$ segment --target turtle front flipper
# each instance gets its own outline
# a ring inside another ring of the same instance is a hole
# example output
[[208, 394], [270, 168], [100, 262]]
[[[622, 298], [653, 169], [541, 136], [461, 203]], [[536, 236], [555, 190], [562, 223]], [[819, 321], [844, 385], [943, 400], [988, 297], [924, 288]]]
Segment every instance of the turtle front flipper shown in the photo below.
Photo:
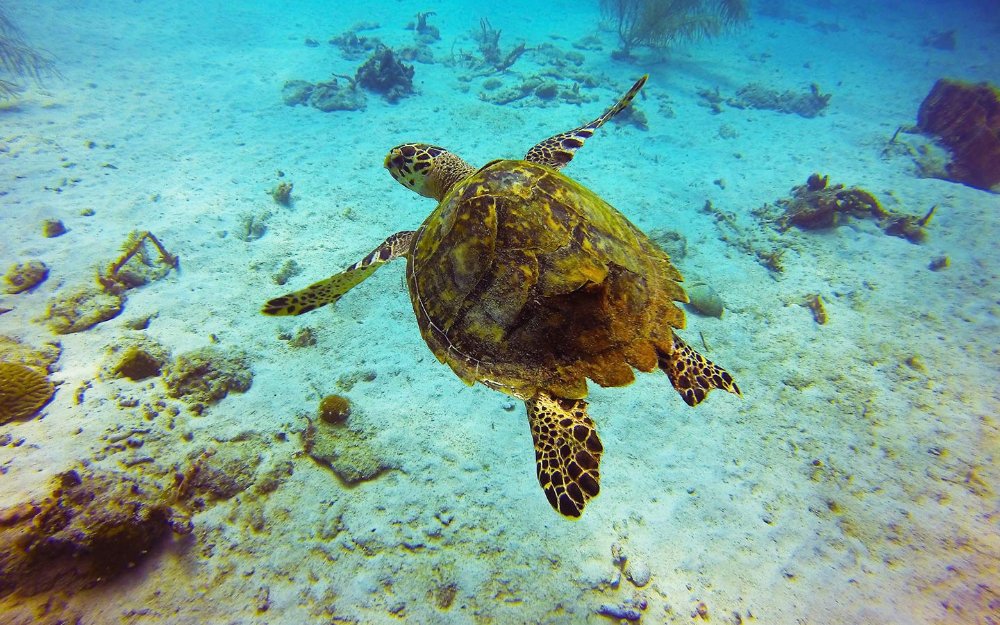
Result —
[[403, 231], [392, 235], [363, 259], [339, 273], [309, 286], [304, 289], [272, 299], [265, 304], [262, 311], [265, 315], [277, 316], [300, 315], [336, 301], [343, 295], [373, 274], [382, 264], [406, 255], [411, 247], [414, 231]]
[[572, 160], [576, 152], [594, 133], [601, 126], [623, 110], [629, 105], [648, 79], [648, 75], [643, 75], [615, 105], [598, 118], [579, 128], [553, 136], [532, 147], [525, 156], [525, 160], [536, 163], [546, 165], [555, 169], [560, 169]]
[[544, 391], [540, 392], [525, 402], [535, 448], [536, 464], [538, 480], [551, 506], [565, 516], [579, 517], [588, 501], [599, 493], [599, 464], [603, 449], [593, 422], [587, 414], [587, 402], [579, 399], [574, 400], [558, 398]]
[[691, 348], [674, 333], [672, 350], [668, 355], [658, 349], [658, 365], [668, 376], [672, 384], [688, 405], [693, 407], [705, 399], [709, 391], [716, 388], [725, 390], [742, 397], [741, 391], [730, 374]]

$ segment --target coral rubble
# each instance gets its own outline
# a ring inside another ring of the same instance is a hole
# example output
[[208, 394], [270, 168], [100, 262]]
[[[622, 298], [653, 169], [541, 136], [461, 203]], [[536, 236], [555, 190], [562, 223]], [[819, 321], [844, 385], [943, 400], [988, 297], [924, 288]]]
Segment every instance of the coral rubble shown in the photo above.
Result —
[[738, 90], [735, 97], [727, 99], [726, 103], [735, 108], [743, 109], [747, 108], [772, 110], [783, 113], [793, 113], [806, 118], [817, 117], [828, 105], [832, 95], [828, 93], [821, 93], [817, 84], [811, 84], [808, 93], [797, 93], [790, 91], [781, 92], [767, 88], [759, 84], [753, 83], [745, 86]]
[[952, 161], [946, 166], [948, 179], [973, 187], [1000, 193], [1000, 89], [988, 83], [973, 84], [949, 79], [939, 79], [919, 107], [917, 125], [921, 132], [937, 137], [951, 151]]

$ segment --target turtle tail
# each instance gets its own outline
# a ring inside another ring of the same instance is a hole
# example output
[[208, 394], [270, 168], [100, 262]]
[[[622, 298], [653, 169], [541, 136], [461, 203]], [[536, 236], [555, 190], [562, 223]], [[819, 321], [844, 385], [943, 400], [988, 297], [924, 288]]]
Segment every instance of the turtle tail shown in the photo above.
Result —
[[669, 353], [657, 348], [658, 362], [659, 368], [666, 373], [674, 387], [688, 405], [692, 407], [703, 401], [711, 389], [722, 389], [743, 397], [731, 374], [694, 350], [673, 333], [673, 348]]

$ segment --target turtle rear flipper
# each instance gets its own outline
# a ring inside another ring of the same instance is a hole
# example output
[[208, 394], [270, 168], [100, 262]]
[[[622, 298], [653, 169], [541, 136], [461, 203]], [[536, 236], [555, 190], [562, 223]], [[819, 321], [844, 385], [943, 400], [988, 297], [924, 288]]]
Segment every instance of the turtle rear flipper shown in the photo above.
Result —
[[588, 501], [599, 493], [599, 464], [603, 449], [593, 422], [586, 413], [587, 402], [579, 399], [575, 400], [558, 398], [542, 391], [525, 402], [535, 448], [537, 475], [540, 484], [551, 506], [565, 516], [579, 517]]
[[525, 160], [536, 163], [543, 164], [558, 170], [564, 166], [572, 160], [576, 152], [594, 133], [601, 126], [623, 110], [628, 107], [648, 79], [648, 75], [643, 75], [618, 102], [598, 118], [578, 128], [556, 135], [545, 140], [532, 147], [525, 156]]
[[414, 231], [404, 231], [392, 235], [363, 259], [338, 274], [313, 284], [301, 290], [272, 299], [265, 304], [262, 311], [265, 315], [277, 316], [300, 315], [336, 301], [351, 289], [361, 283], [376, 271], [382, 264], [406, 255], [410, 249]]
[[658, 365], [668, 376], [672, 384], [687, 404], [692, 407], [704, 400], [710, 390], [716, 388], [725, 390], [742, 397], [742, 393], [730, 374], [691, 348], [674, 333], [673, 338], [673, 348], [670, 355], [658, 350]]

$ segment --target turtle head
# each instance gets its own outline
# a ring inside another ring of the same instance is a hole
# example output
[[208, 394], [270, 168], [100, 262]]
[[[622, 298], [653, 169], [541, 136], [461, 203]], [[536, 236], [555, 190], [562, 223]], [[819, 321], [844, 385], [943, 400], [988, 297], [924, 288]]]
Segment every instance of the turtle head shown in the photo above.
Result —
[[406, 187], [425, 197], [433, 198], [440, 201], [456, 183], [472, 174], [475, 170], [462, 159], [444, 149], [434, 145], [418, 143], [407, 143], [392, 148], [385, 158], [384, 165], [394, 179]]

